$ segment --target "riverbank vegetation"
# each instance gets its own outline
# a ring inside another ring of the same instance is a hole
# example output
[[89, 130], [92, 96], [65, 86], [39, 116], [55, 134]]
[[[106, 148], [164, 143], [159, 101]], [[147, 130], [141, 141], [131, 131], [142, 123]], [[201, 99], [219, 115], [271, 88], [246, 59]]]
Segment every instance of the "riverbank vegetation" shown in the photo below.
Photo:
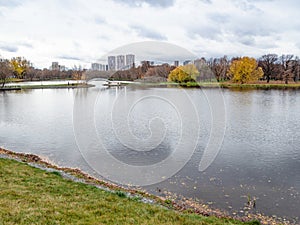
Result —
[[143, 203], [137, 198], [129, 198], [124, 192], [118, 191], [112, 192], [101, 189], [95, 186], [66, 179], [57, 171], [45, 171], [11, 159], [6, 159], [0, 158], [0, 214], [1, 222], [5, 224], [110, 224], [220, 224], [260, 224], [256, 221], [250, 222], [243, 222], [226, 218], [217, 218], [212, 216], [207, 217], [186, 212], [180, 212], [155, 204]]
[[5, 86], [6, 83], [14, 82], [31, 81], [36, 81], [59, 80], [80, 80], [84, 78], [84, 74], [85, 70], [80, 66], [75, 66], [71, 69], [66, 70], [64, 67], [62, 68], [59, 67], [54, 69], [45, 69], [47, 68], [41, 69], [34, 68], [32, 63], [28, 60], [23, 57], [15, 57], [11, 59], [4, 59], [0, 58], [0, 88]]
[[[249, 57], [235, 57], [230, 59], [226, 56], [219, 58], [212, 58], [208, 59], [202, 58], [186, 62], [182, 65], [177, 67], [167, 64], [157, 65], [153, 65], [148, 61], [144, 61], [139, 67], [124, 71], [118, 71], [111, 75], [111, 79], [116, 80], [138, 80], [136, 81], [159, 83], [168, 81], [177, 83], [184, 87], [199, 86], [205, 86], [205, 83], [220, 83], [221, 87], [238, 86], [249, 87], [253, 88], [255, 83], [257, 88], [285, 88], [292, 83], [293, 89], [299, 81], [300, 71], [300, 61], [297, 56], [289, 55], [283, 55], [279, 56], [275, 54], [266, 54], [257, 59]], [[266, 86], [263, 85], [265, 82]]]
[[21, 57], [15, 57], [10, 60], [6, 59], [0, 59], [0, 86], [4, 87], [5, 83], [16, 81], [38, 81], [60, 79], [89, 80], [93, 78], [108, 78], [111, 80], [139, 81], [145, 83], [151, 83], [174, 82], [183, 87], [212, 86], [218, 86], [214, 84], [207, 85], [207, 83], [219, 83], [219, 87], [230, 88], [235, 87], [264, 89], [279, 88], [298, 88], [298, 83], [300, 75], [300, 61], [298, 57], [293, 55], [285, 55], [267, 54], [256, 59], [249, 57], [235, 57], [230, 59], [226, 56], [207, 59], [203, 58], [185, 61], [181, 66], [170, 65], [166, 63], [159, 65], [155, 65], [148, 61], [142, 61], [140, 66], [134, 66], [130, 69], [117, 71], [95, 71], [84, 69], [80, 66], [75, 66], [71, 70], [66, 70], [65, 67], [61, 68], [44, 69], [42, 70], [34, 68], [31, 62]]

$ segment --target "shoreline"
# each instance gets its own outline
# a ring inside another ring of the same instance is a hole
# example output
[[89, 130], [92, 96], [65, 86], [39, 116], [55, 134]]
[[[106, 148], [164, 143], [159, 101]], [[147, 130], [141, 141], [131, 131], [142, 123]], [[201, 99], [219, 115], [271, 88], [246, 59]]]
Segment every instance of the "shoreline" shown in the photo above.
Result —
[[22, 85], [10, 86], [5, 86], [4, 88], [0, 88], [0, 91], [5, 91], [22, 90], [39, 89], [69, 89], [82, 88], [86, 88], [93, 87], [95, 86], [91, 84], [81, 83], [74, 83], [72, 84], [59, 84], [33, 85], [26, 85], [20, 86]]
[[250, 213], [242, 217], [237, 215], [235, 216], [230, 215], [222, 210], [210, 208], [210, 207], [204, 204], [190, 200], [192, 199], [178, 200], [174, 201], [171, 199], [166, 198], [147, 193], [146, 191], [141, 189], [135, 188], [131, 188], [125, 187], [102, 180], [93, 177], [77, 168], [60, 167], [49, 161], [47, 159], [34, 154], [20, 153], [5, 149], [0, 146], [0, 158], [12, 159], [40, 169], [46, 171], [55, 171], [62, 174], [64, 178], [76, 182], [84, 183], [86, 184], [115, 193], [120, 191], [126, 193], [127, 197], [140, 197], [143, 199], [141, 201], [148, 204], [152, 204], [159, 205], [178, 212], [184, 212], [193, 213], [204, 216], [213, 216], [219, 218], [232, 219], [237, 220], [243, 222], [247, 222], [255, 220], [259, 220], [263, 224], [285, 224], [287, 225], [292, 223], [288, 221], [279, 221], [273, 218], [259, 214], [252, 214]]
[[[288, 84], [280, 83], [249, 83], [241, 84], [237, 83], [221, 82], [191, 82], [185, 83], [163, 82], [158, 83], [152, 82], [145, 82], [140, 81], [129, 85], [145, 86], [148, 87], [168, 87], [189, 88], [217, 88], [233, 90], [300, 90], [300, 83], [292, 83]], [[115, 81], [118, 82], [123, 82], [121, 81]]]

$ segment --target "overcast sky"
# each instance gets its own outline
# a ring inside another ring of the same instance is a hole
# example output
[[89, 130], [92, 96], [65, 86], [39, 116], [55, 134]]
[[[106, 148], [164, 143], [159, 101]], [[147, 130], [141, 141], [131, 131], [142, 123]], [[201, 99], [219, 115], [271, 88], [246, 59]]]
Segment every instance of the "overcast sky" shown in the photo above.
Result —
[[246, 55], [256, 57], [269, 53], [285, 54], [289, 53], [300, 56], [300, 21], [299, 17], [300, 5], [298, 0], [211, 0], [0, 0], [0, 55], [4, 58], [10, 58], [16, 56], [23, 56], [33, 62], [35, 66], [40, 68], [49, 67], [52, 61], [57, 61], [69, 67], [80, 64], [87, 68], [91, 67], [90, 63], [98, 60], [110, 51], [121, 46], [136, 42], [147, 41], [161, 41], [179, 46], [190, 51], [199, 57], [240, 56]]

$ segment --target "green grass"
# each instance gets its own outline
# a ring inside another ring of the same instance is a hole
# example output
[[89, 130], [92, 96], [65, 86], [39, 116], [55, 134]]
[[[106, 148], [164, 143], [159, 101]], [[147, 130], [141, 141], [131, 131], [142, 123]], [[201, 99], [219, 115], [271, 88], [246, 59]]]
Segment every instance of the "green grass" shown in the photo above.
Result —
[[13, 160], [7, 159], [0, 159], [0, 224], [190, 224], [247, 224], [260, 224], [256, 222], [243, 223], [229, 219], [219, 219], [215, 217], [205, 217], [189, 213], [182, 213], [161, 207], [162, 206], [142, 203], [134, 198], [130, 199], [124, 194], [120, 192], [115, 193], [102, 190], [90, 185], [74, 182], [63, 178], [60, 173], [54, 172], [47, 172]]
[[220, 86], [225, 88], [229, 88], [246, 89], [261, 89], [265, 90], [274, 89], [300, 89], [300, 83], [284, 84], [277, 84], [273, 83], [273, 84], [268, 83], [262, 84], [261, 83], [255, 84], [243, 84], [225, 83], [220, 83]]
[[48, 89], [55, 88], [53, 89], [58, 88], [70, 88], [85, 87], [89, 87], [93, 85], [90, 85], [82, 83], [74, 83], [72, 84], [55, 84], [39, 85], [26, 85], [20, 86], [22, 90], [23, 89]]
[[[277, 83], [267, 83], [247, 84], [241, 84], [226, 82], [186, 82], [188, 83], [184, 83], [176, 84], [179, 86], [189, 88], [216, 88], [221, 87], [219, 88], [238, 89], [261, 89], [265, 90], [274, 89], [300, 89], [300, 83], [283, 84]], [[174, 82], [170, 84], [174, 85]]]

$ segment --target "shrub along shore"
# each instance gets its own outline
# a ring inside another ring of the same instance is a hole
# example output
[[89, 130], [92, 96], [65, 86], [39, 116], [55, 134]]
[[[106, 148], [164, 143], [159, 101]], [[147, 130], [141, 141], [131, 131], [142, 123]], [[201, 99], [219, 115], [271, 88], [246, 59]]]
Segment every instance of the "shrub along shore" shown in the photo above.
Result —
[[36, 155], [20, 153], [17, 153], [0, 148], [0, 215], [1, 221], [5, 224], [46, 224], [50, 223], [69, 224], [221, 224], [280, 224], [272, 218], [268, 218], [262, 215], [248, 215], [244, 218], [232, 218], [218, 210], [213, 210], [204, 205], [190, 202], [189, 206], [187, 202], [181, 203], [177, 203], [171, 200], [151, 195], [143, 191], [136, 189], [126, 189], [113, 184], [98, 180], [84, 173], [77, 169], [61, 168], [50, 163]]

